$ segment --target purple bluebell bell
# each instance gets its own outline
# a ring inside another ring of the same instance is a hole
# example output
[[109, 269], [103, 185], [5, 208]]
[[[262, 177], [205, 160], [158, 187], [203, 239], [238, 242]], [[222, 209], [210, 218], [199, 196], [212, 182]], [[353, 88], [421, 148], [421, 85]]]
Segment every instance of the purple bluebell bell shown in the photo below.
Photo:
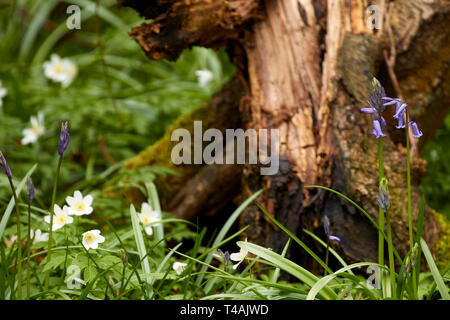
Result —
[[408, 125], [410, 125], [412, 129], [413, 133], [413, 137], [415, 138], [419, 138], [424, 134], [420, 131], [419, 131], [418, 127], [416, 123], [417, 122], [411, 121], [409, 121]]
[[227, 266], [230, 260], [230, 252], [228, 251], [223, 252], [222, 250], [218, 249], [218, 250], [220, 254], [223, 258], [224, 260], [225, 266]]
[[407, 104], [405, 103], [401, 104], [397, 103], [396, 112], [393, 117], [393, 118], [398, 119], [399, 117], [403, 117], [403, 115], [407, 106]]
[[30, 202], [32, 202], [33, 201], [35, 192], [31, 177], [28, 177], [27, 180], [27, 194]]
[[6, 174], [9, 179], [12, 179], [12, 174], [9, 166], [4, 156], [0, 151], [0, 165], [2, 168], [4, 173]]
[[364, 113], [371, 114], [379, 115], [378, 114], [378, 112], [376, 108], [371, 107], [369, 108], [362, 108], [360, 111]]
[[68, 121], [66, 121], [61, 124], [61, 128], [60, 139], [58, 146], [58, 152], [60, 156], [62, 156], [68, 145], [70, 135], [68, 131]]
[[409, 273], [415, 266], [418, 254], [418, 243], [416, 242], [410, 254], [406, 257], [405, 262], [402, 269], [402, 273], [404, 278], [406, 278], [408, 272]]
[[405, 128], [404, 116], [403, 115], [399, 117], [398, 118], [398, 124], [396, 126], [397, 129]]
[[362, 108], [361, 112], [369, 114], [373, 114], [375, 116], [375, 120], [373, 121], [374, 127], [372, 133], [378, 138], [385, 136], [386, 135], [382, 132], [387, 124], [382, 116], [382, 113], [385, 109], [385, 104], [384, 100], [386, 99], [385, 91], [378, 80], [374, 77], [372, 83], [373, 87], [371, 96], [369, 102], [370, 108]]
[[383, 97], [382, 100], [384, 101], [388, 101], [384, 103], [383, 106], [389, 106], [395, 104], [401, 103], [401, 100], [397, 98]]
[[[373, 120], [374, 129], [372, 131], [373, 134], [375, 135], [377, 139], [381, 137], [385, 137], [387, 135], [382, 132], [382, 127], [379, 120]], [[385, 126], [385, 121], [384, 124]]]
[[377, 195], [376, 198], [377, 200], [379, 205], [384, 212], [386, 212], [389, 207], [389, 197], [388, 193], [383, 194], [382, 189], [381, 191], [381, 187], [379, 191], [380, 195]]
[[339, 237], [332, 235], [330, 229], [329, 224], [330, 226], [330, 222], [327, 216], [324, 216], [323, 221], [324, 230], [326, 235], [329, 240], [339, 242], [341, 241]]

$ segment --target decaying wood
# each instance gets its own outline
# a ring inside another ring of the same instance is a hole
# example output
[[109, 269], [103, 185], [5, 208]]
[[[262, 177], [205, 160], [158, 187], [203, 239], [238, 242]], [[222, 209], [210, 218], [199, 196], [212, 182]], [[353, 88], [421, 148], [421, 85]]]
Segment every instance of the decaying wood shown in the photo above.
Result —
[[[376, 221], [378, 212], [375, 197], [378, 188], [377, 181], [376, 139], [370, 133], [372, 119], [358, 110], [366, 105], [370, 94], [372, 76], [378, 76], [390, 96], [396, 96], [385, 65], [382, 52], [395, 50], [395, 73], [412, 116], [421, 126], [424, 136], [419, 147], [433, 135], [448, 110], [450, 30], [450, 3], [446, 1], [399, 0], [393, 1], [330, 0], [315, 1], [309, 0], [202, 0], [150, 1], [145, 5], [138, 1], [126, 0], [125, 4], [131, 6], [153, 21], [133, 29], [130, 33], [150, 58], [175, 60], [184, 49], [197, 45], [214, 48], [225, 46], [237, 68], [243, 90], [234, 103], [239, 106], [241, 125], [245, 128], [274, 128], [280, 130], [280, 171], [272, 176], [260, 176], [258, 166], [246, 165], [242, 173], [241, 193], [244, 199], [263, 187], [268, 189], [257, 200], [284, 225], [299, 236], [318, 252], [322, 250], [302, 232], [303, 227], [323, 236], [321, 219], [325, 214], [330, 218], [333, 230], [342, 240], [337, 249], [349, 261], [376, 260], [377, 232], [355, 208], [331, 193], [303, 187], [313, 184], [331, 187], [349, 196], [364, 207]], [[393, 238], [397, 249], [404, 255], [408, 249], [405, 152], [403, 132], [395, 131], [391, 111], [387, 112], [389, 138], [384, 138], [385, 167], [391, 193]], [[227, 169], [241, 175], [240, 170], [206, 167], [187, 177], [187, 184], [176, 189], [167, 203], [178, 216], [191, 217], [198, 210], [202, 212], [221, 201], [217, 199], [210, 203], [211, 188], [229, 183], [222, 178]], [[280, 251], [288, 237], [270, 223], [255, 206], [251, 206], [241, 216], [240, 226], [250, 225], [246, 235], [249, 240]], [[413, 183], [413, 216], [416, 220], [419, 199], [418, 185], [425, 172], [425, 161], [415, 156], [412, 167]], [[365, 8], [374, 3], [383, 5], [383, 30], [370, 30], [366, 23], [369, 13]], [[424, 237], [432, 247], [441, 231], [431, 211], [426, 209]], [[286, 256], [314, 269], [314, 262], [303, 252], [293, 247]], [[233, 198], [223, 191], [224, 200]], [[153, 163], [141, 161], [140, 165]]]
[[[239, 194], [239, 183], [242, 170], [239, 166], [221, 165], [208, 166], [204, 167], [200, 165], [174, 165], [171, 159], [171, 150], [179, 141], [171, 141], [172, 131], [178, 128], [185, 128], [193, 133], [193, 121], [202, 120], [204, 128], [214, 127], [224, 132], [228, 128], [239, 128], [241, 124], [239, 113], [239, 106], [242, 94], [241, 82], [235, 77], [215, 94], [209, 102], [178, 120], [169, 128], [163, 138], [153, 145], [144, 150], [125, 164], [125, 168], [133, 168], [151, 165], [168, 167], [179, 175], [169, 175], [163, 179], [157, 179], [156, 184], [161, 200], [161, 204], [164, 210], [171, 211], [177, 218], [189, 219], [196, 215], [210, 215], [219, 210], [226, 200], [231, 200]], [[132, 199], [139, 203], [145, 200], [139, 192], [131, 193]], [[190, 151], [193, 155], [193, 144]], [[220, 199], [218, 195], [225, 196]]]

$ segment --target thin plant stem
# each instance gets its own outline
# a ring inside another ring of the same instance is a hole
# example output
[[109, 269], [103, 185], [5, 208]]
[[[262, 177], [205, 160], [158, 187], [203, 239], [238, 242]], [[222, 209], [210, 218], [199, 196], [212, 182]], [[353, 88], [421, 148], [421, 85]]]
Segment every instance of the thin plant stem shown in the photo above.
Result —
[[31, 235], [31, 205], [29, 197], [28, 199], [28, 232], [27, 251], [27, 292], [26, 299], [29, 300], [30, 294], [30, 254], [32, 242]]
[[[48, 246], [47, 259], [47, 263], [49, 263], [51, 259], [52, 233], [53, 235], [53, 224], [54, 206], [56, 197], [56, 193], [58, 182], [61, 164], [62, 164], [62, 160], [63, 156], [61, 155], [60, 155], [56, 171], [52, 196], [52, 200], [50, 210], [50, 221], [49, 226], [50, 224], [49, 233]], [[50, 271], [49, 269], [46, 273], [45, 278], [45, 283], [44, 287], [46, 291], [48, 290]]]
[[[383, 147], [382, 140], [380, 137], [378, 140], [378, 161], [379, 177], [379, 181], [380, 183], [384, 175], [383, 152]], [[380, 265], [384, 265], [384, 239], [383, 232], [379, 231], [378, 255], [378, 262]], [[379, 211], [379, 228], [384, 231], [384, 211], [383, 211], [380, 206]], [[382, 283], [381, 279], [382, 275], [380, 272], [380, 284]]]
[[409, 129], [409, 115], [407, 111], [406, 113], [406, 124], [405, 129], [406, 141], [407, 163], [407, 185], [408, 207], [408, 214], [409, 234], [410, 250], [412, 251], [414, 244], [413, 236], [412, 215], [412, 211], [411, 190], [411, 182], [410, 161], [410, 150]]
[[17, 195], [16, 196], [15, 188], [13, 183], [12, 178], [8, 177], [9, 183], [12, 190], [13, 195], [14, 199], [17, 218], [17, 240], [18, 250], [16, 266], [17, 270], [18, 284], [17, 293], [17, 297], [20, 301], [22, 298], [22, 253], [21, 255], [22, 249], [21, 229], [20, 226], [20, 211], [19, 211]]
[[395, 298], [396, 294], [395, 270], [395, 266], [393, 250], [392, 236], [390, 218], [389, 212], [390, 211], [386, 210], [386, 219], [388, 243], [388, 249], [389, 263], [390, 273], [391, 291], [392, 297]]
[[[325, 263], [328, 267], [329, 250], [329, 241], [327, 241], [326, 255], [325, 259]], [[328, 275], [327, 274], [327, 270], [325, 268], [324, 272], [324, 276]]]

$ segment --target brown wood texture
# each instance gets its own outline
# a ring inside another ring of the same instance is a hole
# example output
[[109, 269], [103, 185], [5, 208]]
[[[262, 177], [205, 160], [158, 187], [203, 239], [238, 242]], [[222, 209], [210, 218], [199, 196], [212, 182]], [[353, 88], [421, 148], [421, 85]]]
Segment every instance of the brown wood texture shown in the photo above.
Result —
[[[125, 4], [133, 7], [153, 21], [133, 29], [130, 33], [150, 58], [175, 60], [183, 50], [196, 45], [214, 48], [225, 47], [236, 66], [243, 91], [238, 104], [242, 127], [247, 128], [274, 128], [280, 131], [280, 171], [272, 176], [260, 176], [258, 166], [246, 165], [242, 171], [225, 168], [205, 168], [177, 190], [170, 209], [181, 217], [191, 218], [197, 209], [202, 212], [215, 209], [206, 196], [196, 197], [189, 193], [198, 182], [208, 188], [231, 183], [220, 178], [230, 169], [240, 181], [242, 200], [261, 188], [267, 189], [257, 200], [283, 224], [319, 253], [323, 250], [301, 231], [305, 228], [323, 236], [321, 219], [325, 214], [330, 218], [333, 232], [343, 240], [335, 247], [349, 262], [365, 260], [377, 261], [377, 232], [355, 208], [336, 196], [321, 190], [304, 188], [308, 185], [317, 184], [333, 188], [347, 195], [366, 209], [376, 221], [378, 213], [375, 197], [378, 190], [377, 141], [371, 132], [371, 118], [358, 110], [366, 105], [370, 95], [372, 77], [377, 76], [385, 86], [389, 96], [398, 96], [384, 61], [383, 51], [389, 53], [395, 63], [394, 70], [401, 93], [408, 103], [413, 117], [421, 126], [425, 136], [419, 141], [419, 150], [434, 133], [448, 110], [449, 94], [449, 65], [450, 1], [397, 0], [393, 1], [327, 0], [202, 0], [150, 1], [145, 5], [138, 1], [126, 0]], [[385, 169], [391, 195], [394, 244], [403, 256], [408, 250], [406, 195], [406, 167], [404, 137], [401, 132], [389, 128], [389, 136], [383, 139], [385, 158]], [[246, 235], [249, 240], [280, 251], [288, 237], [269, 221], [255, 206], [251, 206], [241, 215], [240, 226], [250, 225]], [[426, 170], [426, 163], [416, 153], [412, 165], [413, 187], [413, 219], [417, 218], [419, 195], [418, 185]], [[426, 208], [424, 237], [432, 247], [439, 235], [440, 228], [432, 212]], [[382, 15], [382, 30], [371, 30], [365, 25], [370, 13], [365, 9], [372, 4], [380, 5]], [[313, 269], [318, 268], [305, 253], [293, 247], [286, 255]], [[393, 126], [392, 111], [387, 111], [388, 128]], [[223, 192], [223, 200], [234, 198]], [[217, 177], [211, 176], [216, 169]], [[217, 198], [213, 203], [222, 203]]]

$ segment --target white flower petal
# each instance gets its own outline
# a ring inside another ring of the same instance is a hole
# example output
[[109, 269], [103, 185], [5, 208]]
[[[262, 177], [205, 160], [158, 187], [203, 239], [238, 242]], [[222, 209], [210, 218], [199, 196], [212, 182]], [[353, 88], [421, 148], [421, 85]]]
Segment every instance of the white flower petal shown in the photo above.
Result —
[[69, 204], [69, 206], [73, 206], [75, 202], [75, 201], [74, 197], [68, 196], [67, 195], [66, 200], [67, 204]]
[[243, 260], [245, 256], [243, 256], [240, 252], [238, 253], [234, 253], [230, 254], [230, 259], [233, 261], [241, 261]]
[[153, 234], [153, 230], [151, 226], [147, 227], [145, 227], [145, 231], [147, 235], [151, 236]]
[[92, 195], [89, 195], [85, 196], [83, 200], [86, 205], [87, 206], [91, 206], [91, 205], [93, 201], [93, 197]]
[[82, 201], [83, 199], [82, 193], [78, 190], [77, 189], [74, 193], [74, 199], [77, 201]]
[[152, 210], [152, 208], [148, 203], [144, 202], [141, 207], [141, 212], [144, 214], [149, 214]]

